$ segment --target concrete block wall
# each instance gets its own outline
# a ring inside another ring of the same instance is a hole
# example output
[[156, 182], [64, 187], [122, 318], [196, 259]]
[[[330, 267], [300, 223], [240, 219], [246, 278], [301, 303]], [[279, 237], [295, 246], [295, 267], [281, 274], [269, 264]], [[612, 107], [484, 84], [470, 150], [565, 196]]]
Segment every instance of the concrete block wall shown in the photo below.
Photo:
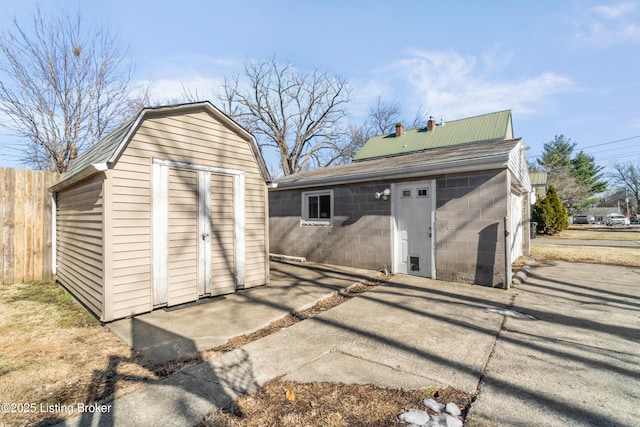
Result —
[[503, 219], [507, 212], [509, 190], [506, 170], [447, 175], [436, 178], [436, 274], [438, 279], [479, 284], [489, 286], [502, 286], [505, 278], [504, 249], [504, 226]]
[[378, 270], [384, 267], [391, 268], [390, 241], [390, 200], [375, 199], [375, 194], [389, 187], [389, 183], [374, 183], [361, 185], [331, 187], [334, 192], [334, 216], [332, 225], [301, 225], [302, 196], [303, 190], [277, 190], [269, 192], [270, 248], [271, 253], [306, 257], [309, 261]]

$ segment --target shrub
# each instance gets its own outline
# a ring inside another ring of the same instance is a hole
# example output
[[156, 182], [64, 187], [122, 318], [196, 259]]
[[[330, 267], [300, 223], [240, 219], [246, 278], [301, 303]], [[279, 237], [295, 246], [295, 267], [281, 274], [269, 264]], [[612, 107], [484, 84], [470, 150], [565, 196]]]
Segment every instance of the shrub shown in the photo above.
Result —
[[568, 215], [566, 209], [562, 204], [554, 188], [550, 186], [545, 197], [537, 201], [532, 208], [532, 220], [538, 222], [537, 232], [544, 234], [553, 234], [561, 231], [567, 229], [569, 225], [568, 220]]

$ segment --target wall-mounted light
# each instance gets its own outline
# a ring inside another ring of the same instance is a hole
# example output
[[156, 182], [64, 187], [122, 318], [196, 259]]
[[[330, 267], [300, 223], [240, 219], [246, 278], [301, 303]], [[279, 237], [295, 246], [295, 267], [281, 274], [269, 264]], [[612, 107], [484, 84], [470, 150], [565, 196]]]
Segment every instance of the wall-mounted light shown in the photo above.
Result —
[[375, 198], [378, 199], [382, 198], [384, 200], [388, 200], [388, 198], [390, 194], [390, 189], [388, 188], [384, 190], [384, 191], [375, 193]]

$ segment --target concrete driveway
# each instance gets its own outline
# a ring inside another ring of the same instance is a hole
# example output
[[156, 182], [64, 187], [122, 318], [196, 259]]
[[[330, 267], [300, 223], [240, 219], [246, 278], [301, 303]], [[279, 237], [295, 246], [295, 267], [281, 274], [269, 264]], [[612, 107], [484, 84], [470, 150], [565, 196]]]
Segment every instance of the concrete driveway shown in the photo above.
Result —
[[616, 426], [640, 425], [640, 268], [561, 262], [551, 262], [533, 267], [524, 283], [516, 287], [514, 309], [534, 316], [537, 320], [529, 321], [507, 317], [481, 383], [479, 396], [473, 404], [466, 420], [467, 426], [515, 425], [565, 426], [569, 425]]
[[[640, 308], [640, 275], [639, 269], [581, 264], [556, 263], [532, 267], [526, 281], [509, 291], [398, 275], [387, 282], [318, 316], [182, 371], [144, 389], [112, 402], [109, 413], [84, 415], [67, 421], [67, 425], [196, 425], [206, 413], [227, 405], [240, 394], [252, 392], [267, 381], [278, 377], [298, 381], [326, 381], [350, 383], [368, 383], [397, 388], [443, 387], [450, 386], [469, 392], [481, 391], [467, 415], [466, 425], [633, 425], [638, 423], [640, 344], [638, 312]], [[247, 310], [237, 315], [249, 317], [256, 308], [248, 298], [246, 305], [234, 306], [234, 310]], [[304, 267], [296, 266], [297, 281], [305, 277]], [[324, 278], [332, 268], [325, 266]]]

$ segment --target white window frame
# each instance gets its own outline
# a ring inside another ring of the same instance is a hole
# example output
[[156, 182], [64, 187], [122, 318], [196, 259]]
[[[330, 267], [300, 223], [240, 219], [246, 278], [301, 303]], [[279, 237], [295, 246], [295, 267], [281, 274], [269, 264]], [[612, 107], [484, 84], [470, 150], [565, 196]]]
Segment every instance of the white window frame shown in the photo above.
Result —
[[[322, 190], [302, 192], [301, 203], [302, 203], [301, 210], [301, 225], [332, 225], [334, 216], [334, 191], [331, 189], [327, 190]], [[330, 218], [309, 218], [309, 197], [325, 196], [330, 195]]]

